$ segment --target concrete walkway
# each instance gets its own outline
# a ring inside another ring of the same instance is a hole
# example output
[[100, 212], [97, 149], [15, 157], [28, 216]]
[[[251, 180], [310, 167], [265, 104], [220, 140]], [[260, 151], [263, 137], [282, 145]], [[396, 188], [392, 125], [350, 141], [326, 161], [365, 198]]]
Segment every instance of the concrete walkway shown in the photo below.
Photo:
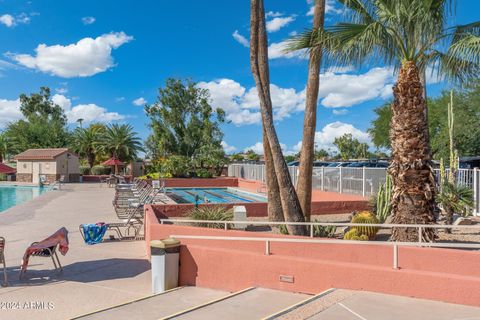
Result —
[[[79, 223], [110, 222], [117, 220], [111, 204], [114, 190], [95, 184], [66, 184], [61, 191], [53, 191], [0, 213], [0, 236], [6, 237], [6, 246], [5, 253], [8, 270], [9, 286], [5, 288], [0, 288], [0, 302], [10, 304], [0, 306], [0, 319], [64, 319], [146, 296], [151, 294], [150, 285], [150, 266], [143, 241], [129, 242], [112, 242], [89, 246], [84, 244], [78, 229]], [[70, 249], [66, 256], [59, 255], [64, 269], [62, 274], [55, 273], [51, 259], [35, 257], [31, 258], [25, 281], [18, 281], [19, 268], [24, 251], [32, 242], [41, 240], [54, 232], [63, 225], [69, 230]]]
[[434, 301], [384, 294], [362, 291], [357, 291], [338, 289], [332, 291], [309, 303], [301, 306], [281, 316], [274, 318], [281, 320], [299, 320], [303, 319], [320, 320], [402, 320], [406, 319], [413, 320], [480, 320], [480, 308], [468, 306], [445, 303]]

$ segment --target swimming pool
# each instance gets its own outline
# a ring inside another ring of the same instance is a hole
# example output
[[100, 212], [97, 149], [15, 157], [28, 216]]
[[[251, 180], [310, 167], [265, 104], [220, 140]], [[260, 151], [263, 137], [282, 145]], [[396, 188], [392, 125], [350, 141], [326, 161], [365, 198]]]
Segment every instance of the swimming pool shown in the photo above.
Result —
[[4, 211], [14, 206], [19, 204], [30, 200], [44, 193], [50, 189], [43, 187], [19, 186], [0, 186], [0, 212]]
[[167, 188], [167, 195], [173, 200], [178, 203], [196, 203], [200, 204], [205, 203], [239, 203], [244, 202], [248, 203], [255, 202], [266, 202], [266, 198], [262, 196], [232, 188]]

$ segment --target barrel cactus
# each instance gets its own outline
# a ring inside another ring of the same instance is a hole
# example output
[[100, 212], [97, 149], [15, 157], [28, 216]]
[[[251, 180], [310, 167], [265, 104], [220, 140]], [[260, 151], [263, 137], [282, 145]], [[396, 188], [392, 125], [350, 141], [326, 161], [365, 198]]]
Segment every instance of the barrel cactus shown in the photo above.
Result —
[[[378, 231], [379, 227], [369, 226], [355, 226], [350, 229], [344, 236], [344, 240], [366, 240], [373, 239]], [[362, 211], [355, 214], [352, 219], [350, 223], [365, 224], [377, 224], [380, 222], [375, 215], [368, 211]]]
[[354, 228], [353, 228], [346, 232], [344, 236], [344, 240], [360, 240], [365, 241], [369, 240], [368, 236], [359, 234], [358, 230]]

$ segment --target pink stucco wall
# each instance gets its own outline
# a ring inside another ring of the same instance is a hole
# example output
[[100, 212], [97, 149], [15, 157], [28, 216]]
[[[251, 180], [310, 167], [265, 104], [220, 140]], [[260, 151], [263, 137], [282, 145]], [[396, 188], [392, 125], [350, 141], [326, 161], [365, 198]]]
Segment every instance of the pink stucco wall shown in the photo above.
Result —
[[[183, 239], [181, 248], [180, 285], [195, 285], [232, 291], [251, 286], [258, 286], [295, 292], [316, 293], [332, 287], [370, 291], [471, 305], [480, 306], [480, 252], [450, 249], [399, 247], [399, 270], [392, 269], [392, 249], [388, 246], [360, 246], [354, 245], [271, 243], [271, 255], [266, 257], [264, 243], [198, 240]], [[150, 240], [166, 238], [172, 234], [225, 236], [278, 237], [273, 235], [240, 231], [202, 228], [173, 225], [160, 225], [152, 209], [147, 207], [146, 216], [146, 241], [147, 247]], [[294, 276], [294, 283], [279, 282], [280, 275]]]

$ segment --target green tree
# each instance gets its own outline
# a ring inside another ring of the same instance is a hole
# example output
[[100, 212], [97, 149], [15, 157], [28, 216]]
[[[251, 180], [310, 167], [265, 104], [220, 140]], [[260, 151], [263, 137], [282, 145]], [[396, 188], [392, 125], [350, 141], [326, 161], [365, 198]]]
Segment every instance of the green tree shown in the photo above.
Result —
[[245, 152], [245, 157], [247, 160], [254, 161], [259, 161], [260, 159], [260, 155], [259, 155], [252, 150], [250, 149]]
[[5, 133], [11, 144], [11, 149], [12, 153], [19, 153], [31, 148], [54, 148], [67, 147], [70, 136], [66, 128], [67, 120], [65, 113], [61, 107], [53, 103], [50, 97], [50, 89], [46, 87], [41, 87], [39, 93], [34, 93], [29, 96], [24, 94], [20, 95], [20, 109], [25, 119], [19, 120], [8, 125]]
[[105, 153], [124, 162], [134, 160], [137, 156], [138, 152], [143, 151], [142, 143], [136, 132], [133, 131], [133, 126], [126, 124], [111, 124], [105, 128], [104, 132], [102, 132], [96, 145], [97, 150]]
[[72, 149], [81, 156], [86, 158], [88, 164], [91, 169], [95, 163], [96, 155], [99, 143], [102, 135], [105, 131], [105, 127], [93, 124], [86, 128], [79, 127], [74, 130], [72, 137]]
[[213, 170], [217, 176], [221, 175], [223, 168], [229, 163], [229, 159], [227, 157], [223, 148], [213, 144], [206, 144], [197, 149], [193, 157], [193, 163], [196, 169], [201, 169], [196, 171], [198, 172], [207, 169]]
[[285, 160], [287, 163], [287, 164], [296, 160], [298, 158], [294, 155], [285, 155]]
[[[456, 147], [460, 156], [472, 156], [480, 154], [480, 120], [480, 81], [476, 81], [471, 84], [462, 90], [458, 89], [454, 91], [454, 95], [455, 111], [457, 119], [461, 119], [461, 125], [456, 126], [454, 133], [454, 139], [456, 142]], [[430, 140], [433, 158], [439, 160], [442, 158], [449, 161], [447, 115], [447, 107], [450, 97], [449, 91], [443, 91], [437, 98], [429, 99], [428, 106], [428, 113]], [[376, 147], [390, 149], [389, 126], [391, 119], [391, 109], [389, 104], [387, 104], [375, 109], [376, 117], [372, 122], [372, 126], [368, 130]]]
[[338, 148], [341, 160], [346, 160], [360, 158], [368, 158], [368, 146], [366, 143], [362, 143], [357, 139], [353, 138], [352, 134], [349, 133], [342, 136], [335, 138], [333, 144]]
[[[435, 222], [434, 180], [432, 174], [425, 85], [425, 72], [430, 66], [436, 74], [452, 81], [465, 82], [478, 76], [480, 68], [480, 22], [475, 22], [450, 28], [451, 14], [456, 11], [448, 6], [453, 1], [443, 0], [340, 0], [348, 10], [347, 21], [337, 23], [327, 28], [325, 32], [310, 30], [305, 32], [292, 42], [292, 48], [298, 49], [322, 47], [330, 64], [359, 65], [365, 62], [382, 62], [396, 67], [398, 71], [398, 78], [393, 90], [392, 118], [390, 134], [392, 139], [392, 159], [389, 169], [393, 181], [394, 191], [392, 201], [393, 223], [420, 223], [429, 224]], [[418, 241], [418, 231], [414, 228], [394, 228], [392, 239], [400, 241]], [[433, 229], [425, 228], [422, 237], [427, 241], [434, 241], [435, 233]]]
[[323, 149], [319, 149], [321, 150], [316, 150], [315, 153], [315, 159], [319, 160], [323, 160], [329, 157], [329, 155], [328, 151], [327, 151]]
[[210, 98], [208, 90], [200, 88], [193, 82], [188, 80], [172, 79], [167, 79], [165, 87], [158, 90], [159, 94], [156, 102], [151, 105], [147, 105], [145, 109], [150, 121], [151, 134], [148, 138], [146, 144], [149, 154], [153, 158], [174, 154], [189, 157], [193, 156], [196, 150], [202, 146], [210, 143], [216, 147], [221, 147], [221, 143], [223, 135], [219, 125], [225, 121], [225, 112], [221, 109], [214, 110], [210, 104]]
[[243, 161], [244, 159], [244, 155], [240, 153], [236, 153], [232, 155], [231, 156], [231, 160], [234, 161]]
[[0, 132], [0, 163], [1, 163], [7, 158], [10, 153], [10, 144], [9, 139], [5, 132]]

